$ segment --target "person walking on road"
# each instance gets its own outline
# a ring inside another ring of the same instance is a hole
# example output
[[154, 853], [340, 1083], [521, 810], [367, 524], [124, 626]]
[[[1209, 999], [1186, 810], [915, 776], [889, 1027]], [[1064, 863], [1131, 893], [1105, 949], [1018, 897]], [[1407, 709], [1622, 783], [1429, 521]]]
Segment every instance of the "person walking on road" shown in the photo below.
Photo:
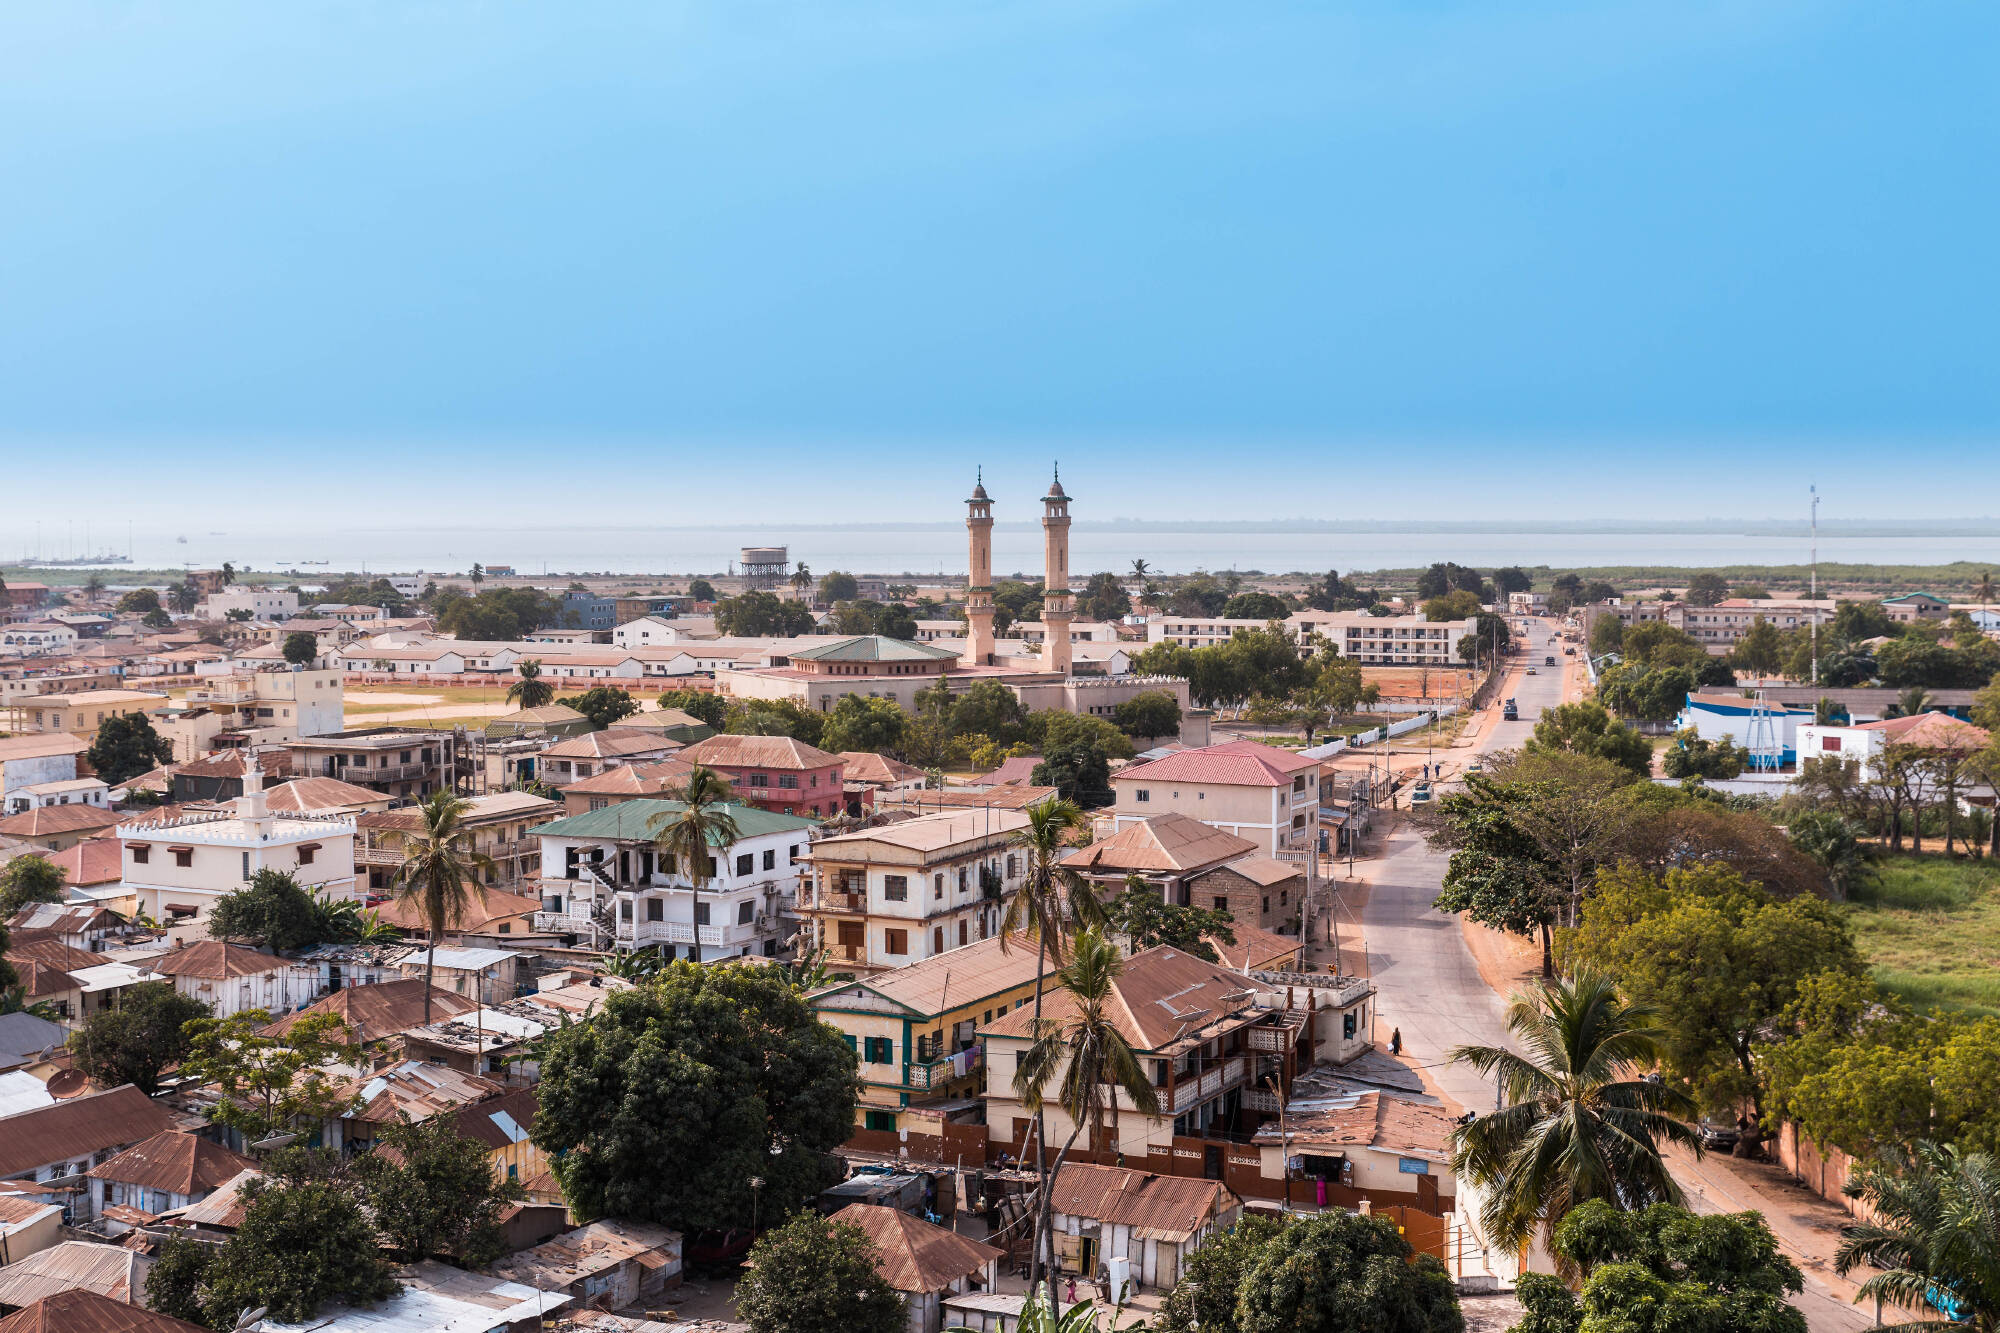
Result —
[[1392, 1031], [1390, 1042], [1392, 1055], [1400, 1056], [1403, 1045], [1400, 1028], [1396, 1027]]

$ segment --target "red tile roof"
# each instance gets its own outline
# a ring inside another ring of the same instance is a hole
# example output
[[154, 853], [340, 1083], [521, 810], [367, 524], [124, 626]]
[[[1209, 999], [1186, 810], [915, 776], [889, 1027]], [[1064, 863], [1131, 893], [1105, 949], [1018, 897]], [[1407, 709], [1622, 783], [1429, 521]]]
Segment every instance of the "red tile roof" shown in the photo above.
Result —
[[1083, 873], [1182, 872], [1201, 869], [1247, 856], [1256, 851], [1256, 843], [1182, 814], [1174, 813], [1147, 817], [1066, 857], [1063, 866]]
[[1926, 713], [1862, 724], [1858, 728], [1882, 733], [1887, 741], [1923, 749], [1976, 751], [1985, 748], [1990, 733], [1976, 725], [1941, 713]]
[[1297, 775], [1317, 768], [1319, 762], [1287, 750], [1247, 740], [1172, 753], [1159, 759], [1127, 767], [1114, 776], [1117, 782], [1138, 781], [1182, 782], [1216, 785], [1273, 787], [1290, 786]]
[[840, 764], [837, 756], [789, 737], [721, 734], [687, 747], [679, 752], [679, 757], [690, 762], [711, 766], [772, 769], [816, 769]]

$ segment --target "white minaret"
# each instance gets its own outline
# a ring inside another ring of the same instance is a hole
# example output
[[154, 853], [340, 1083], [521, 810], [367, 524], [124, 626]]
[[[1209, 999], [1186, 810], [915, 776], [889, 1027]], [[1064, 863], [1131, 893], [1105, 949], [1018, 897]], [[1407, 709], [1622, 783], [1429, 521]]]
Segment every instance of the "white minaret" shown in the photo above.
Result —
[[1070, 624], [1073, 617], [1067, 562], [1070, 519], [1068, 511], [1069, 499], [1061, 487], [1058, 467], [1052, 485], [1044, 499], [1045, 559], [1045, 581], [1042, 616], [1046, 629], [1044, 663], [1047, 669], [1068, 676], [1071, 670]]
[[991, 532], [993, 524], [990, 498], [984, 488], [982, 475], [976, 478], [975, 490], [968, 500], [968, 518], [969, 566], [967, 592], [968, 633], [962, 660], [965, 666], [983, 666], [990, 663], [995, 649], [993, 592], [991, 569]]

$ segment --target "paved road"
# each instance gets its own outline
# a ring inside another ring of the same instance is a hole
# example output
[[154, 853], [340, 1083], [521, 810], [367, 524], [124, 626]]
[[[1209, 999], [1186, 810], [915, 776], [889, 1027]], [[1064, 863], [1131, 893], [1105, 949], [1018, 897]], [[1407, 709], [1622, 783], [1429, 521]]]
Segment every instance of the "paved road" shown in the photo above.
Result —
[[[1447, 857], [1428, 848], [1422, 838], [1405, 830], [1392, 835], [1384, 857], [1377, 863], [1368, 900], [1360, 914], [1371, 975], [1377, 985], [1378, 1040], [1386, 1046], [1389, 1030], [1400, 1027], [1407, 1052], [1422, 1062], [1441, 1092], [1464, 1108], [1486, 1111], [1496, 1104], [1495, 1086], [1470, 1068], [1445, 1061], [1445, 1053], [1461, 1044], [1506, 1045], [1503, 998], [1488, 987], [1478, 971], [1455, 918], [1435, 911], [1430, 904], [1440, 890]], [[1520, 721], [1500, 722], [1497, 709], [1474, 740], [1473, 755], [1522, 746], [1543, 710], [1562, 702], [1565, 668], [1573, 661], [1548, 644], [1548, 622], [1531, 621], [1527, 644], [1537, 674], [1529, 676], [1517, 669], [1502, 691], [1518, 700]], [[1798, 1302], [1815, 1333], [1842, 1333], [1869, 1327], [1871, 1319], [1810, 1274], [1806, 1293]], [[1732, 1195], [1726, 1173], [1690, 1163], [1679, 1174], [1696, 1211], [1732, 1211], [1756, 1205]], [[1474, 757], [1463, 749], [1449, 752], [1455, 768]], [[1556, 669], [1541, 664], [1550, 652], [1559, 657]]]

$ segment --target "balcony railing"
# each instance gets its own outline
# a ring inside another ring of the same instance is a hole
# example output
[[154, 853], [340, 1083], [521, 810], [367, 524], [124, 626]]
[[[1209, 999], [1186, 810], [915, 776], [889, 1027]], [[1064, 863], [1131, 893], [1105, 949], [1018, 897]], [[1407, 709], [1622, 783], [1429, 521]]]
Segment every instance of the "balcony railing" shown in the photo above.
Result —
[[585, 933], [589, 930], [591, 923], [588, 917], [576, 916], [563, 912], [539, 911], [533, 914], [534, 929], [538, 931], [550, 931], [562, 933]]
[[802, 905], [813, 906], [826, 910], [857, 912], [865, 911], [867, 904], [866, 895], [833, 891], [821, 891], [809, 901], [802, 901]]
[[926, 1090], [944, 1086], [953, 1079], [978, 1069], [983, 1065], [983, 1047], [970, 1047], [969, 1060], [962, 1073], [950, 1058], [921, 1062], [910, 1062], [905, 1065], [905, 1084], [913, 1089]]

